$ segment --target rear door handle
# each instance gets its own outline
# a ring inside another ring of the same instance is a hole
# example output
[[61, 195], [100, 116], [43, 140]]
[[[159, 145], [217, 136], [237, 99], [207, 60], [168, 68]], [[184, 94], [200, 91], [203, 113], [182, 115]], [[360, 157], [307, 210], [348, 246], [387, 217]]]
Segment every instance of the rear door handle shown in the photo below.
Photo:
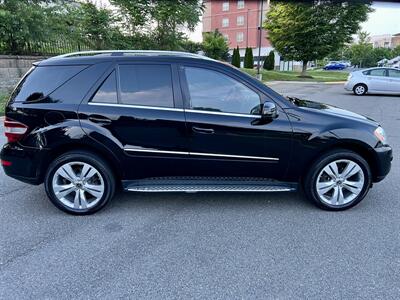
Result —
[[110, 124], [112, 121], [109, 119], [105, 117], [96, 115], [90, 115], [88, 119], [92, 122], [102, 124]]
[[207, 134], [214, 134], [215, 131], [212, 129], [206, 128], [192, 127], [193, 132]]

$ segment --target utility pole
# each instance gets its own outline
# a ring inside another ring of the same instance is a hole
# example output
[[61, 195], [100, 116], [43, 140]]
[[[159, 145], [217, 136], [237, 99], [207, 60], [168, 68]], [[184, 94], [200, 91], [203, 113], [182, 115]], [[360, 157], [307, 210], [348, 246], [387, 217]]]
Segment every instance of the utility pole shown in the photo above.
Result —
[[249, 10], [251, 9], [247, 9], [246, 24], [246, 48], [248, 48], [249, 38]]
[[259, 0], [261, 1], [260, 8], [260, 23], [258, 29], [258, 53], [257, 72], [257, 77], [260, 81], [262, 79], [261, 77], [260, 70], [260, 66], [261, 48], [262, 30], [263, 11], [263, 4], [264, 0]]

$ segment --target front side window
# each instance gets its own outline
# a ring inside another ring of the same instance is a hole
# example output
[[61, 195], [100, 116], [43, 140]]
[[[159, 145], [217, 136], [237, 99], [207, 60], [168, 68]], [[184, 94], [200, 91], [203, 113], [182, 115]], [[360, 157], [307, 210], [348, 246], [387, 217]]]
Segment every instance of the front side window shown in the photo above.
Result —
[[400, 78], [400, 70], [395, 70], [389, 69], [388, 72], [389, 77]]
[[174, 107], [173, 90], [171, 70], [170, 65], [155, 65], [151, 64], [145, 65], [140, 64], [136, 65], [119, 65], [120, 81], [120, 101], [124, 104], [162, 107]]
[[226, 1], [222, 3], [222, 11], [229, 11], [229, 2]]
[[194, 67], [185, 67], [185, 73], [189, 91], [190, 103], [190, 108], [196, 110], [200, 110], [216, 112], [247, 114], [258, 114], [260, 103], [260, 98], [258, 94], [240, 82], [222, 73], [213, 70]]
[[115, 71], [113, 71], [105, 80], [95, 94], [92, 99], [92, 102], [101, 103], [116, 103], [118, 102], [117, 97], [117, 91], [116, 80]]
[[228, 18], [224, 18], [223, 20], [222, 18], [222, 27], [228, 27], [229, 25], [229, 19]]
[[244, 24], [244, 16], [237, 16], [237, 26], [243, 26]]
[[368, 75], [373, 76], [386, 76], [386, 69], [372, 69], [374, 70], [370, 70]]

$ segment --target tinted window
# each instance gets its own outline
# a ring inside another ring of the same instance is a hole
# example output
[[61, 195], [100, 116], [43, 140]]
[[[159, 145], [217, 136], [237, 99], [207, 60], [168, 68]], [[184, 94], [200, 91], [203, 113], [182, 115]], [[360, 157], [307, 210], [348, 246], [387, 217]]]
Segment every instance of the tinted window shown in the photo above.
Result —
[[386, 69], [373, 69], [375, 70], [370, 70], [369, 73], [370, 76], [386, 76]]
[[395, 70], [389, 69], [388, 71], [389, 77], [391, 77], [400, 78], [400, 70]]
[[115, 71], [113, 71], [105, 80], [103, 83], [92, 98], [92, 102], [113, 103], [117, 103], [117, 97], [116, 78]]
[[109, 61], [105, 63], [99, 63], [91, 66], [82, 71], [62, 85], [53, 92], [47, 97], [46, 102], [59, 102], [71, 104], [79, 104], [92, 86], [93, 86], [98, 79], [106, 70], [110, 65]]
[[168, 107], [174, 107], [171, 68], [169, 65], [121, 65], [119, 68], [120, 74], [121, 102], [125, 104], [149, 106]]
[[24, 78], [15, 91], [12, 97], [15, 101], [19, 102], [28, 101], [34, 101], [39, 100], [47, 96], [53, 91], [75, 75], [87, 67], [85, 66], [46, 66], [44, 67], [36, 67]]
[[190, 105], [192, 109], [223, 112], [250, 114], [258, 110], [260, 103], [259, 95], [241, 83], [219, 72], [201, 68], [187, 67], [185, 71], [190, 97]]

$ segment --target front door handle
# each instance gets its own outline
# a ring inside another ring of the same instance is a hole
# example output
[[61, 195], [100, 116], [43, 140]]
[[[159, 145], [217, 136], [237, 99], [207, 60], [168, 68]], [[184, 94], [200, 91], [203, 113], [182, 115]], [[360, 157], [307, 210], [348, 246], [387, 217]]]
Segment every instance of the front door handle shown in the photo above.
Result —
[[96, 115], [90, 115], [88, 119], [92, 122], [102, 124], [110, 124], [112, 121], [108, 118], [102, 116]]
[[192, 127], [193, 132], [207, 134], [214, 134], [214, 130], [209, 128], [202, 128], [196, 127]]

